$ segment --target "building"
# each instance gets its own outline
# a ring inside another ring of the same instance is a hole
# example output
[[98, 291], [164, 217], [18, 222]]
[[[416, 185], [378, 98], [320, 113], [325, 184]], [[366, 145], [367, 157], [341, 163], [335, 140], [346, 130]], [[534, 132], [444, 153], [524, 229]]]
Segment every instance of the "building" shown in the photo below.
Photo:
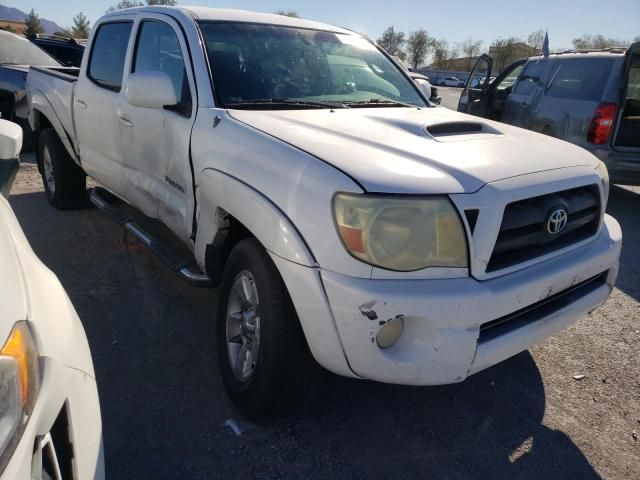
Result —
[[10, 31], [14, 33], [19, 35], [23, 35], [26, 28], [26, 26], [24, 22], [12, 20], [0, 19], [0, 29]]
[[494, 75], [502, 71], [506, 67], [518, 59], [534, 56], [540, 54], [540, 51], [534, 47], [522, 42], [517, 42], [513, 43], [506, 43], [503, 45], [495, 46], [491, 46], [489, 50], [489, 55], [493, 60], [492, 70]]

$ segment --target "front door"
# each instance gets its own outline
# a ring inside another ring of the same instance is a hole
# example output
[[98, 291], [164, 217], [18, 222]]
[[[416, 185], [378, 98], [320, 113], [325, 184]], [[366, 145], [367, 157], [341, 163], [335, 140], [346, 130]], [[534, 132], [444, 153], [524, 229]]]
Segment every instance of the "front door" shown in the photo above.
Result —
[[119, 125], [122, 142], [125, 147], [123, 155], [127, 181], [126, 198], [147, 215], [159, 219], [186, 242], [191, 236], [194, 204], [193, 184], [190, 160], [190, 145], [191, 129], [195, 120], [197, 100], [188, 51], [181, 30], [173, 20], [163, 15], [147, 14], [136, 23], [135, 45], [128, 72], [141, 72], [158, 71], [165, 72], [172, 81], [179, 104], [161, 109], [136, 107], [129, 104], [125, 95], [121, 97], [118, 107]]
[[459, 100], [458, 111], [483, 117], [486, 116], [488, 105], [488, 92], [492, 68], [492, 58], [484, 53], [477, 61], [468, 78]]

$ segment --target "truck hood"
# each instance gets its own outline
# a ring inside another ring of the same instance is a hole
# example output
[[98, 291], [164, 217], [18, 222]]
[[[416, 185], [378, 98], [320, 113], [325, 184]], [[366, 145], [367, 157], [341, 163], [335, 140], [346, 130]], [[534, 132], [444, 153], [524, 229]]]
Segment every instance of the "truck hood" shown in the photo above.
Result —
[[548, 170], [597, 164], [597, 159], [583, 149], [562, 141], [526, 130], [441, 108], [356, 108], [350, 109], [294, 110], [278, 111], [230, 110], [229, 114], [235, 119], [292, 145], [332, 165], [347, 174], [369, 192], [425, 194], [470, 193], [493, 181]]
[[13, 224], [13, 214], [6, 199], [0, 195], [0, 303], [1, 307], [0, 312], [0, 349], [8, 337], [13, 326], [16, 321], [27, 319], [27, 300], [23, 274], [12, 234]]

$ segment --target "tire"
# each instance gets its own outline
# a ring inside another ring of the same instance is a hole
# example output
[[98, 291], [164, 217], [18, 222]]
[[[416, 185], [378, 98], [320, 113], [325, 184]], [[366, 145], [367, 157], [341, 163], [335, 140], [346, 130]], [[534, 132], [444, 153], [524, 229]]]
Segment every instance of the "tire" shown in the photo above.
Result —
[[[303, 400], [311, 371], [316, 368], [287, 290], [275, 266], [265, 250], [256, 239], [241, 240], [232, 250], [229, 256], [221, 279], [217, 317], [216, 339], [220, 369], [224, 385], [230, 398], [240, 412], [250, 418], [281, 416], [289, 412]], [[243, 355], [247, 362], [239, 362]], [[240, 308], [244, 314], [235, 313]], [[254, 309], [249, 305], [258, 305]], [[251, 353], [246, 355], [248, 349]]]
[[51, 127], [41, 131], [38, 137], [37, 156], [39, 170], [42, 178], [46, 196], [50, 204], [59, 210], [79, 209], [87, 206], [86, 189], [86, 176], [82, 169], [74, 163], [61, 142], [57, 134]]

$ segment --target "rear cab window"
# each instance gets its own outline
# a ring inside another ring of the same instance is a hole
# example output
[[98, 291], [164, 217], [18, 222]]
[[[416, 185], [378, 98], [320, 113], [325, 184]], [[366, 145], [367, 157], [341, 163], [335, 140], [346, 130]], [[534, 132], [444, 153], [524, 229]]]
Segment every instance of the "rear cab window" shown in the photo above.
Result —
[[550, 83], [547, 87], [546, 95], [549, 97], [576, 100], [597, 101], [601, 99], [606, 84], [613, 66], [613, 59], [603, 58], [580, 58], [578, 59], [569, 59], [559, 61], [552, 74]]
[[104, 23], [99, 26], [94, 38], [91, 50], [87, 72], [87, 77], [96, 84], [104, 88], [118, 92], [121, 90], [126, 54], [133, 23], [132, 21], [121, 21]]

